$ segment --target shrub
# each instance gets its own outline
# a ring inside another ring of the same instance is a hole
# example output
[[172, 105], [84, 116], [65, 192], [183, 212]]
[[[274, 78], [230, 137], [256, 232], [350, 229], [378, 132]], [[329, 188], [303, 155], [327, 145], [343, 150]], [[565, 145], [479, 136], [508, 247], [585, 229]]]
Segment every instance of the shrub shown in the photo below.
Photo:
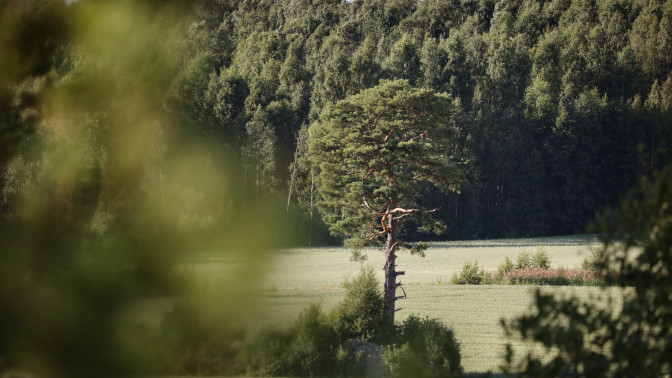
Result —
[[534, 268], [515, 269], [504, 274], [504, 278], [511, 284], [561, 285], [592, 286], [602, 285], [603, 281], [599, 278], [595, 272], [581, 269], [562, 269], [564, 268], [555, 269], [534, 267]]
[[446, 377], [462, 374], [460, 349], [459, 344], [455, 338], [453, 330], [441, 323], [438, 319], [422, 318], [415, 315], [411, 315], [402, 323], [398, 330], [397, 341], [399, 345], [408, 345], [411, 351], [411, 355], [423, 362], [432, 366], [432, 375], [438, 371], [439, 376]]
[[383, 348], [382, 357], [389, 374], [392, 377], [434, 377], [435, 375], [431, 366], [427, 363], [425, 363], [413, 352], [408, 344], [396, 345], [392, 344]]
[[300, 315], [298, 320], [289, 329], [270, 329], [263, 332], [249, 345], [247, 358], [248, 374], [262, 376], [318, 376], [333, 375], [336, 364], [336, 353], [339, 343], [336, 334], [318, 304], [310, 304]]
[[605, 259], [605, 249], [594, 246], [589, 247], [589, 253], [588, 257], [584, 260], [582, 265], [583, 269], [588, 270], [599, 270], [602, 266]]
[[379, 282], [370, 266], [361, 267], [360, 274], [351, 280], [345, 279], [342, 286], [345, 290], [344, 298], [327, 317], [318, 304], [312, 304], [301, 313], [297, 322], [287, 329], [269, 329], [261, 333], [247, 348], [247, 373], [251, 375], [268, 376], [353, 376], [360, 375], [362, 371], [360, 356], [350, 354], [340, 346], [343, 341], [350, 338], [357, 339], [372, 340], [380, 338], [385, 330], [383, 312], [384, 301]]
[[476, 285], [482, 283], [484, 279], [484, 272], [479, 269], [477, 260], [474, 264], [469, 263], [465, 263], [463, 268], [459, 275], [456, 274], [452, 277], [451, 282], [453, 284], [471, 284]]
[[363, 363], [361, 354], [353, 353], [345, 349], [341, 346], [338, 346], [335, 357], [336, 369], [335, 373], [340, 377], [358, 377], [365, 376], [366, 372]]
[[532, 268], [534, 265], [531, 253], [530, 253], [525, 250], [523, 250], [518, 255], [515, 267], [517, 269]]
[[533, 257], [533, 267], [537, 267], [539, 268], [546, 269], [550, 268], [550, 259], [543, 246], [542, 247], [541, 245], [537, 247], [537, 251]]
[[497, 275], [498, 277], [502, 277], [505, 273], [512, 271], [514, 269], [514, 265], [512, 261], [507, 257], [506, 257], [504, 262], [498, 266], [497, 271]]
[[384, 299], [380, 283], [376, 278], [372, 266], [362, 266], [359, 275], [351, 280], [345, 279], [341, 286], [345, 289], [345, 295], [343, 299], [334, 309], [330, 315], [331, 322], [338, 337], [341, 342], [351, 338], [372, 341], [382, 336], [385, 329], [384, 306]]
[[362, 267], [358, 276], [351, 280], [346, 279], [343, 284], [346, 291], [344, 298], [327, 317], [318, 304], [312, 304], [303, 311], [296, 322], [286, 329], [267, 329], [247, 345], [245, 359], [247, 375], [265, 376], [360, 376], [366, 373], [362, 356], [344, 349], [341, 344], [346, 339], [350, 338], [386, 340], [389, 345], [383, 348], [382, 358], [391, 376], [433, 377], [438, 376], [447, 377], [462, 373], [460, 350], [452, 330], [435, 319], [421, 319], [413, 314], [399, 326], [395, 332], [384, 334], [383, 309], [383, 298], [376, 278], [371, 267]]

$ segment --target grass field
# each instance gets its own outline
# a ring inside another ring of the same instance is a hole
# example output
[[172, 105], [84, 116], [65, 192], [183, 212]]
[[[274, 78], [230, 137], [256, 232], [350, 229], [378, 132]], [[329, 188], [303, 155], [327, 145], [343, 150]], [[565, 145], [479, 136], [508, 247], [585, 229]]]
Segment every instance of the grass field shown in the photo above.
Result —
[[[534, 252], [542, 245], [550, 258], [552, 267], [579, 268], [592, 245], [598, 242], [592, 237], [555, 237], [550, 238], [432, 243], [424, 258], [401, 252], [397, 261], [399, 270], [406, 270], [406, 275], [401, 277], [408, 298], [397, 303], [403, 309], [397, 313], [397, 319], [401, 320], [413, 313], [439, 319], [453, 328], [462, 348], [463, 366], [466, 372], [496, 371], [501, 362], [506, 341], [500, 323], [501, 318], [509, 319], [526, 311], [529, 307], [535, 286], [461, 286], [448, 284], [452, 275], [461, 270], [464, 263], [477, 261], [484, 270], [494, 270], [507, 256], [514, 260], [520, 251]], [[345, 276], [357, 274], [360, 264], [351, 262], [349, 250], [342, 248], [306, 248], [277, 251], [267, 266], [253, 310], [246, 318], [248, 326], [254, 329], [266, 325], [282, 325], [295, 319], [300, 310], [312, 302], [320, 302], [327, 311], [340, 300], [343, 290], [339, 287]], [[211, 284], [210, 278], [226, 273], [231, 267], [224, 261], [214, 258], [202, 258], [192, 266], [193, 272]], [[604, 301], [605, 293], [602, 289], [593, 287], [547, 287], [542, 288], [560, 294], [574, 294], [591, 301]], [[366, 263], [374, 267], [382, 281], [383, 256], [380, 250], [370, 249]], [[518, 348], [524, 348], [521, 343], [513, 343]], [[608, 290], [617, 296], [618, 291]]]

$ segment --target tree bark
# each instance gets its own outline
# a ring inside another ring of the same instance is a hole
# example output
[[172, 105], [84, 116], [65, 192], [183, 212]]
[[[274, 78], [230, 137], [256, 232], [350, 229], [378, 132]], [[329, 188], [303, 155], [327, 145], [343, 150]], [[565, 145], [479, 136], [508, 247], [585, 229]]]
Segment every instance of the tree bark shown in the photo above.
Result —
[[396, 281], [396, 276], [404, 274], [404, 272], [397, 272], [395, 262], [397, 257], [395, 251], [398, 244], [397, 241], [398, 219], [396, 221], [392, 215], [388, 222], [389, 228], [385, 249], [385, 261], [384, 270], [385, 274], [384, 293], [384, 297], [386, 325], [387, 329], [390, 330], [394, 327], [395, 305], [396, 297], [396, 289], [398, 285]]

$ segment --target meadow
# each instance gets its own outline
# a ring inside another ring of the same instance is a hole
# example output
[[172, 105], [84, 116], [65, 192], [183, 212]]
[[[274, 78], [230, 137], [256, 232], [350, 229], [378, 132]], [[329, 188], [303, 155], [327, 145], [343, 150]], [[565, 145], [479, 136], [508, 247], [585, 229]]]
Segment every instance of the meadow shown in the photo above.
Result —
[[[398, 302], [397, 306], [403, 308], [397, 314], [397, 319], [402, 320], [412, 314], [437, 318], [453, 328], [462, 347], [462, 363], [466, 373], [496, 371], [503, 360], [504, 344], [512, 342], [516, 350], [529, 348], [514, 340], [507, 339], [500, 324], [501, 319], [510, 319], [529, 310], [534, 290], [539, 286], [523, 285], [502, 285], [462, 286], [449, 284], [451, 276], [460, 271], [465, 263], [478, 261], [479, 267], [493, 272], [506, 256], [514, 260], [521, 251], [535, 252], [542, 245], [550, 258], [552, 267], [579, 268], [589, 252], [589, 246], [599, 244], [595, 238], [588, 236], [571, 236], [546, 238], [431, 243], [425, 258], [402, 252], [397, 260], [398, 269], [407, 271], [401, 278], [407, 298]], [[245, 325], [253, 330], [266, 326], [281, 326], [295, 319], [298, 313], [311, 302], [319, 302], [327, 311], [341, 299], [343, 291], [340, 286], [345, 276], [353, 276], [359, 272], [360, 263], [350, 261], [350, 250], [343, 248], [299, 248], [275, 251], [269, 262], [259, 274], [263, 278], [255, 290], [257, 295], [251, 295], [250, 305], [243, 315]], [[187, 263], [202, 291], [209, 291], [218, 287], [217, 278], [231, 270], [230, 262], [215, 256], [202, 256], [196, 261]], [[618, 296], [618, 290], [592, 287], [559, 287], [545, 286], [541, 289], [563, 295], [572, 293], [586, 300], [606, 302], [607, 295]], [[382, 283], [383, 253], [376, 249], [367, 249], [368, 260], [363, 263], [372, 265]]]

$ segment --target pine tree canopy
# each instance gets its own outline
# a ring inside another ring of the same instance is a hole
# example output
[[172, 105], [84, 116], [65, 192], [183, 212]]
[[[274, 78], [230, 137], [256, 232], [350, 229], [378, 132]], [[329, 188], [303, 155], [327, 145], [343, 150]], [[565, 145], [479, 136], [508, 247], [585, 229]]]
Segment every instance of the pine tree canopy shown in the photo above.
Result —
[[454, 110], [450, 95], [437, 93], [430, 89], [412, 87], [407, 80], [383, 81], [377, 86], [346, 98], [326, 108], [310, 132], [310, 151], [319, 167], [318, 191], [320, 198], [318, 205], [333, 234], [351, 237], [350, 246], [357, 247], [376, 242], [389, 231], [390, 219], [403, 221], [407, 216], [414, 215], [424, 219], [426, 227], [433, 209], [423, 207], [420, 197], [423, 186], [433, 185], [445, 191], [455, 190], [462, 176], [463, 161], [453, 154], [455, 127], [452, 117]]

